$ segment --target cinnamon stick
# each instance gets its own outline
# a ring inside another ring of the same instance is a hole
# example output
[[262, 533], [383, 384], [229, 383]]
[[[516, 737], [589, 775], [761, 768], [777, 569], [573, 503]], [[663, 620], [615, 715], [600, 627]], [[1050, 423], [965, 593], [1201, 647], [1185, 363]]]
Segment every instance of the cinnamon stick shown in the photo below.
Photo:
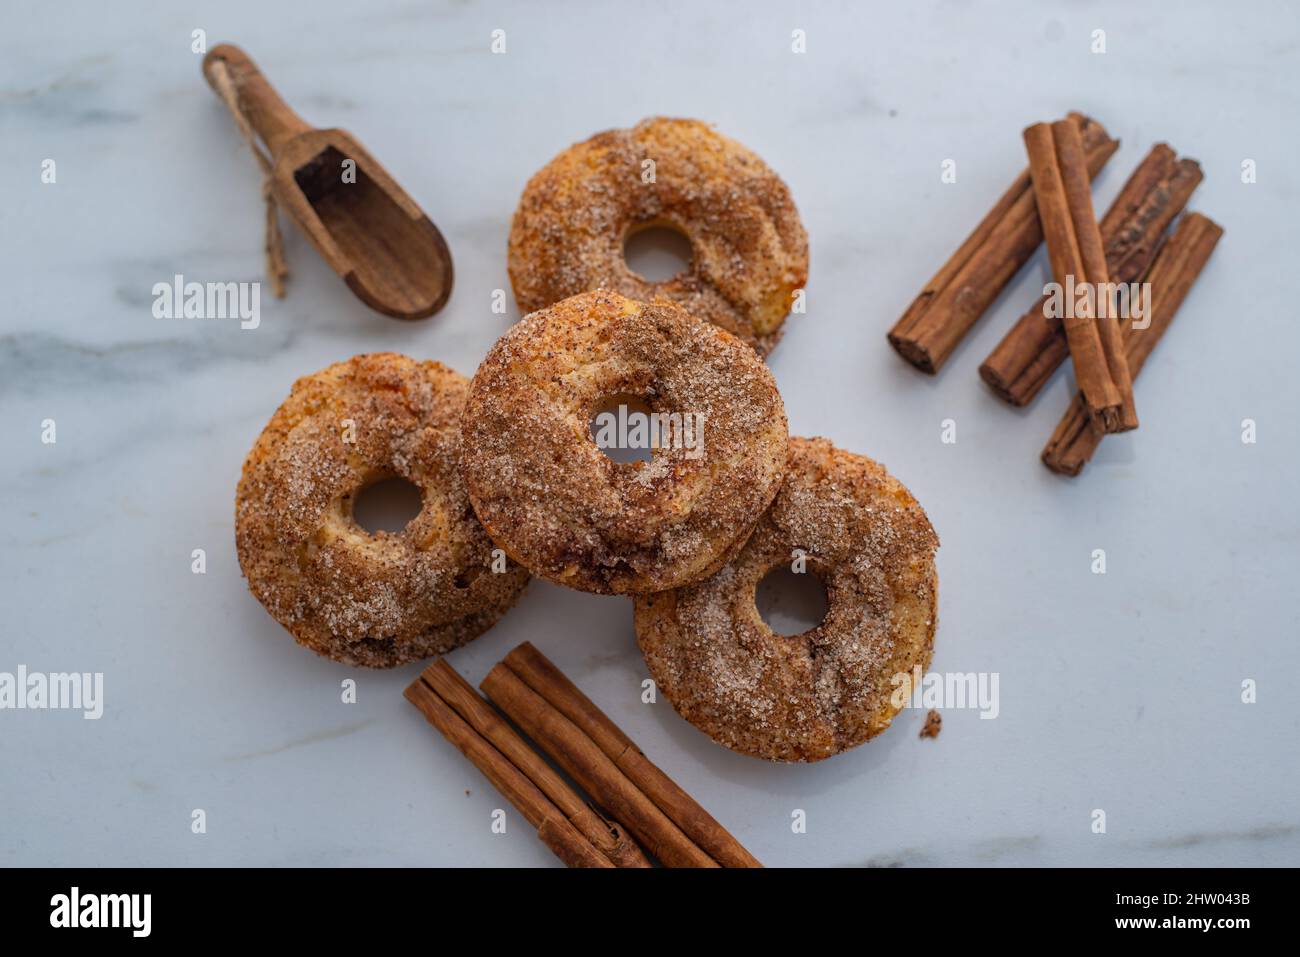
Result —
[[[1170, 326], [1180, 306], [1208, 260], [1224, 230], [1215, 223], [1199, 213], [1188, 213], [1180, 221], [1172, 236], [1159, 251], [1146, 277], [1150, 284], [1149, 327], [1142, 329], [1134, 328], [1131, 323], [1125, 323], [1122, 331], [1127, 359], [1132, 375], [1137, 376], [1157, 343]], [[1090, 427], [1086, 407], [1077, 393], [1042, 453], [1042, 461], [1050, 470], [1069, 476], [1076, 476], [1096, 451], [1103, 436]]]
[[[1188, 159], [1177, 160], [1175, 152], [1167, 144], [1157, 144], [1133, 172], [1099, 224], [1109, 274], [1113, 283], [1126, 284], [1138, 281], [1148, 270], [1167, 227], [1184, 207], [1203, 177], [1198, 162]], [[1049, 296], [1045, 295], [1021, 317], [980, 367], [980, 375], [996, 394], [1013, 405], [1022, 406], [1030, 403], [1070, 353], [1060, 317], [1045, 314]]]
[[[1024, 170], [941, 269], [931, 279], [888, 333], [890, 343], [904, 359], [926, 373], [935, 374], [1017, 271], [1032, 256], [1044, 237], [1035, 201], [1029, 170]], [[1094, 178], [1120, 144], [1118, 140], [1111, 139], [1099, 122], [1073, 112], [1068, 118], [1078, 126], [1084, 144], [1088, 174]]]
[[538, 836], [566, 866], [573, 868], [611, 868], [615, 866], [580, 835], [570, 823], [560, 819], [547, 817], [538, 828]]
[[[1092, 282], [1085, 264], [1085, 247], [1089, 265], [1096, 269], [1096, 254], [1102, 247], [1089, 201], [1086, 211], [1080, 204], [1087, 199], [1088, 186], [1081, 159], [1082, 148], [1076, 127], [1067, 122], [1056, 124], [1037, 123], [1023, 131], [1035, 196], [1055, 280], [1063, 289]], [[1122, 360], [1122, 351], [1103, 341], [1103, 322], [1098, 318], [1096, 301], [1079, 309], [1067, 308], [1063, 323], [1078, 384], [1093, 421], [1105, 432], [1122, 431], [1126, 422], [1122, 407], [1127, 404], [1120, 379], [1128, 380], [1127, 369]]]
[[717, 863], [688, 837], [571, 721], [530, 688], [503, 661], [490, 671], [480, 686], [490, 699], [598, 803], [617, 820], [629, 829], [650, 854], [668, 867], [718, 867]]
[[1103, 244], [1091, 197], [1091, 189], [1082, 142], [1076, 127], [1068, 121], [1057, 121], [1052, 127], [1067, 203], [1079, 249], [1084, 276], [1091, 287], [1093, 316], [1110, 376], [1120, 396], [1119, 421], [1113, 431], [1128, 431], [1138, 427], [1130, 374], [1122, 342], [1116, 301], [1111, 283]]
[[527, 641], [508, 653], [503, 662], [526, 684], [584, 732], [614, 764], [688, 836], [723, 867], [761, 867], [760, 862], [732, 835], [687, 793], [646, 757], [639, 747], [544, 655]]
[[617, 824], [606, 819], [583, 801], [578, 795], [473, 688], [470, 684], [443, 659], [439, 659], [423, 671], [420, 678], [476, 732], [484, 738], [529, 779], [591, 844], [618, 867], [651, 867], [650, 863], [634, 842]]
[[530, 823], [539, 830], [539, 836], [568, 866], [613, 867], [613, 863], [592, 845], [539, 789], [491, 744], [479, 734], [427, 685], [418, 679], [405, 689], [404, 694], [447, 739], [470, 760]]

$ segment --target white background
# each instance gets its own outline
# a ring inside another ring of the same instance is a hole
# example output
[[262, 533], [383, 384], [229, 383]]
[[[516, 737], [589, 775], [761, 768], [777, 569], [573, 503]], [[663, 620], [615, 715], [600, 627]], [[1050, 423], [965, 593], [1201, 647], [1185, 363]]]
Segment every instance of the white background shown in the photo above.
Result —
[[[505, 836], [489, 833], [489, 814], [504, 801], [400, 696], [418, 666], [382, 674], [345, 669], [296, 646], [246, 591], [233, 553], [232, 498], [244, 454], [295, 378], [358, 352], [393, 349], [469, 372], [518, 315], [490, 312], [491, 291], [504, 287], [508, 222], [526, 178], [568, 144], [656, 113], [704, 118], [761, 154], [789, 183], [812, 241], [808, 305], [771, 358], [795, 434], [819, 434], [882, 461], [916, 493], [940, 534], [941, 609], [934, 668], [1000, 673], [1001, 716], [949, 711], [937, 741], [918, 740], [921, 713], [906, 711], [881, 738], [817, 766], [773, 766], [723, 750], [660, 704], [643, 706], [630, 603], [534, 583], [510, 616], [451, 660], [474, 683], [518, 641], [532, 640], [767, 864], [1300, 864], [1297, 740], [1296, 276], [1297, 14], [1291, 4], [996, 4], [631, 4], [42, 4], [0, 29], [0, 451], [0, 670], [104, 671], [105, 716], [97, 723], [68, 712], [0, 711], [0, 862], [8, 864], [556, 864], [516, 814]], [[1190, 204], [1225, 226], [1226, 236], [1137, 385], [1141, 431], [1110, 439], [1078, 480], [1050, 475], [1037, 458], [1074, 388], [1065, 370], [1028, 411], [1005, 407], [978, 381], [977, 366], [1049, 276], [1040, 251], [935, 379], [916, 374], [886, 346], [885, 330], [1025, 164], [1020, 129], [1076, 108], [1094, 115], [1124, 142], [1095, 187], [1100, 210], [1156, 140], [1202, 161], [1206, 178]], [[193, 28], [244, 46], [308, 121], [353, 131], [440, 225], [454, 253], [458, 280], [448, 308], [426, 323], [400, 324], [363, 308], [286, 222], [292, 277], [287, 300], [263, 299], [261, 325], [151, 318], [154, 282], [262, 279], [262, 211], [257, 170], [189, 47]], [[358, 703], [340, 703], [340, 680], [358, 679]], [[207, 549], [207, 575], [190, 574], [191, 549]], [[57, 445], [39, 443], [43, 418], [57, 419]], [[42, 159], [57, 160], [57, 185], [39, 183]], [[508, 54], [489, 54], [494, 28], [507, 30]], [[1106, 549], [1108, 574], [1090, 574], [1092, 549]], [[207, 811], [208, 834], [190, 833], [193, 808]], [[1245, 678], [1259, 682], [1258, 704], [1240, 703]], [[807, 31], [807, 54], [790, 53], [792, 29]], [[957, 444], [939, 442], [944, 418], [957, 420]], [[791, 834], [792, 810], [807, 811], [808, 834]], [[1258, 421], [1258, 444], [1239, 440], [1246, 417]], [[1091, 31], [1106, 30], [1107, 53], [1090, 54]], [[1258, 163], [1258, 183], [1239, 181], [1244, 158]], [[944, 159], [957, 161], [957, 184], [939, 182]], [[1095, 808], [1107, 811], [1107, 834], [1090, 831]]]

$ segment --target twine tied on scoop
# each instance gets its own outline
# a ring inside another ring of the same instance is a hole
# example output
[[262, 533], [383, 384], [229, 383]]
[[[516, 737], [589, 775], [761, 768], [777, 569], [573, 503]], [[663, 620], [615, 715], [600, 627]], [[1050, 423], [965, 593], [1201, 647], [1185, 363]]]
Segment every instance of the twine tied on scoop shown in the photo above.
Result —
[[266, 266], [274, 295], [278, 298], [283, 298], [285, 294], [284, 282], [289, 273], [283, 250], [283, 240], [278, 220], [278, 208], [272, 186], [272, 165], [270, 157], [259, 145], [256, 136], [240, 104], [239, 95], [227, 65], [218, 59], [210, 65], [209, 69], [214, 86], [232, 115], [240, 133], [254, 155], [262, 172], [262, 191], [266, 206], [265, 244]]

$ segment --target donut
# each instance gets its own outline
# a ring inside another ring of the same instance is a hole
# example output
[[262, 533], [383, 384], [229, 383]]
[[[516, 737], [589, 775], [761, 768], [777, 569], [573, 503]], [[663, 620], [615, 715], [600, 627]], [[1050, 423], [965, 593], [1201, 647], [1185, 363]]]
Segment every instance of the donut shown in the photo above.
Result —
[[[463, 419], [462, 472], [476, 513], [494, 541], [534, 574], [582, 591], [616, 594], [663, 590], [707, 576], [737, 549], [777, 492], [786, 461], [787, 425], [783, 404], [770, 371], [742, 341], [717, 327], [692, 318], [671, 302], [639, 303], [604, 289], [569, 298], [524, 318], [494, 345], [474, 376]], [[594, 411], [615, 395], [639, 397], [654, 414], [698, 423], [697, 441], [662, 441], [648, 462], [615, 462], [597, 446], [590, 429]]]
[[[763, 357], [775, 346], [797, 290], [803, 289], [808, 273], [808, 239], [786, 184], [755, 154], [699, 121], [658, 117], [644, 120], [631, 129], [605, 131], [562, 152], [527, 183], [514, 216], [508, 247], [508, 271], [521, 313], [529, 313], [576, 294], [601, 287], [647, 303], [661, 297], [675, 302], [696, 318], [708, 320], [746, 341]], [[623, 244], [631, 233], [662, 225], [682, 232], [692, 244], [692, 262], [686, 271], [664, 282], [650, 282], [628, 269]]]
[[[871, 459], [837, 449], [826, 439], [790, 438], [790, 462], [782, 488], [738, 556], [706, 580], [667, 592], [636, 597], [634, 619], [637, 639], [655, 684], [682, 717], [723, 745], [738, 752], [775, 761], [815, 762], [860, 744], [887, 728], [899, 709], [891, 700], [899, 684], [893, 677], [930, 664], [936, 621], [937, 579], [933, 558], [939, 542], [923, 510], [907, 489]], [[778, 636], [761, 618], [755, 604], [756, 587], [769, 571], [792, 562], [802, 553], [806, 571], [818, 575], [827, 590], [827, 615], [817, 627], [796, 636]]]
[[[256, 441], [245, 462], [236, 497], [235, 520], [238, 561], [252, 593], [297, 641], [321, 655], [347, 664], [387, 668], [452, 650], [485, 632], [511, 607], [529, 579], [525, 569], [492, 555], [493, 545], [475, 518], [459, 474], [460, 420], [469, 381], [445, 365], [389, 353], [360, 355], [299, 379]], [[351, 509], [360, 490], [392, 476], [405, 478], [422, 490], [422, 508], [401, 532], [367, 532], [355, 522]]]

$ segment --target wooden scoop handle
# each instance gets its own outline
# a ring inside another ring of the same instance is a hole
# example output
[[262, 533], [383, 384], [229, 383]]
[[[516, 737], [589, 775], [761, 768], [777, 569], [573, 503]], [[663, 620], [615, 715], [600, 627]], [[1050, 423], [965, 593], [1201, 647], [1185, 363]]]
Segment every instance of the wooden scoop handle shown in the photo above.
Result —
[[208, 52], [203, 61], [203, 72], [210, 85], [218, 89], [212, 71], [215, 64], [223, 63], [227, 68], [238, 96], [240, 106], [250, 125], [264, 141], [273, 161], [287, 142], [297, 136], [313, 129], [285, 103], [249, 56], [239, 47], [229, 44], [220, 44]]

